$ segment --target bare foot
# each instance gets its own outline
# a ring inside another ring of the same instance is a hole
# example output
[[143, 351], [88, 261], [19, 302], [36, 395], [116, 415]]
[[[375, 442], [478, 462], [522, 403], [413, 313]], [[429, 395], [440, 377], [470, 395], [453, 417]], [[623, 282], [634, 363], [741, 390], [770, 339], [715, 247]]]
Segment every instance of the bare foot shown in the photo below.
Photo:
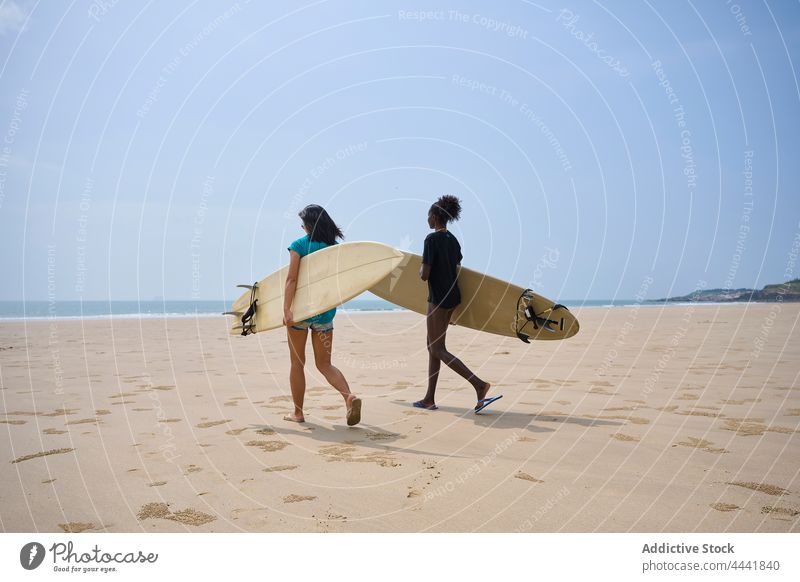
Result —
[[283, 419], [287, 421], [299, 423], [304, 423], [305, 421], [303, 416], [294, 414], [284, 415]]

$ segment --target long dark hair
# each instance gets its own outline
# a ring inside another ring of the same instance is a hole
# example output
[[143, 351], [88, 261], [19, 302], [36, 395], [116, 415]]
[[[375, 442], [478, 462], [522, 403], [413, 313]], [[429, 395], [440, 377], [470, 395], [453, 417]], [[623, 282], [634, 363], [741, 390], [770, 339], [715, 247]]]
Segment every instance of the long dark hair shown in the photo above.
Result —
[[443, 195], [431, 206], [430, 213], [437, 219], [440, 224], [445, 225], [452, 221], [458, 220], [461, 213], [461, 204], [459, 199], [453, 195]]
[[323, 242], [330, 245], [335, 243], [336, 238], [344, 239], [344, 235], [342, 231], [332, 219], [324, 208], [316, 204], [312, 204], [307, 206], [302, 210], [298, 214], [308, 231], [311, 241]]

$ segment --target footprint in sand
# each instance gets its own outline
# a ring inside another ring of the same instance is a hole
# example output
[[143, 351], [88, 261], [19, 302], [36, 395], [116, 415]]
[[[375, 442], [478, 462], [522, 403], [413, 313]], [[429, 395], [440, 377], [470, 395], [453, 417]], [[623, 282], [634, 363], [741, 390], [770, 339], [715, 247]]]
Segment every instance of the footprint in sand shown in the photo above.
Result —
[[54, 411], [47, 413], [42, 413], [41, 416], [50, 417], [54, 417], [74, 414], [80, 410], [78, 409], [68, 409], [63, 407], [60, 409], [55, 409]]
[[15, 425], [22, 425], [26, 424], [27, 421], [23, 420], [0, 420], [0, 423], [4, 424]]
[[365, 435], [367, 439], [373, 441], [377, 441], [398, 439], [402, 439], [406, 438], [405, 436], [397, 433], [371, 432], [367, 432]]
[[264, 428], [260, 429], [255, 431], [255, 433], [261, 435], [266, 436], [270, 436], [276, 434], [276, 431], [272, 429], [268, 428]]
[[364, 454], [358, 454], [356, 447], [350, 444], [334, 444], [320, 447], [319, 454], [325, 456], [327, 461], [332, 462], [340, 461], [347, 462], [371, 462], [383, 467], [397, 467], [401, 465], [393, 455], [383, 452], [377, 451]]
[[764, 424], [761, 418], [756, 419], [740, 418], [731, 418], [725, 420], [722, 428], [725, 430], [733, 431], [739, 436], [762, 436], [767, 429], [767, 425]]
[[620, 441], [627, 442], [639, 442], [639, 439], [633, 436], [628, 435], [621, 433], [615, 433], [610, 435], [610, 437]]
[[138, 519], [141, 521], [148, 519], [168, 519], [186, 525], [199, 526], [210, 522], [216, 520], [214, 516], [189, 508], [173, 512], [169, 508], [169, 504], [161, 502], [152, 502], [144, 505], [137, 514]]
[[188, 474], [202, 471], [202, 468], [196, 465], [192, 464], [191, 464], [186, 467], [186, 473], [184, 474]]
[[800, 513], [797, 509], [785, 507], [771, 506], [765, 506], [761, 508], [761, 513], [766, 514], [770, 514], [778, 518], [783, 517], [788, 517], [792, 518], [797, 517]]
[[699, 449], [708, 452], [718, 454], [728, 453], [729, 451], [723, 448], [716, 448], [711, 446], [713, 442], [688, 436], [686, 441], [678, 442], [677, 445]]
[[19, 457], [11, 462], [12, 464], [21, 462], [41, 457], [57, 454], [61, 454], [68, 453], [74, 451], [74, 448], [61, 448], [57, 449], [53, 449], [37, 453], [26, 455]]
[[70, 522], [65, 524], [57, 524], [64, 532], [69, 533], [80, 533], [84, 531], [96, 528], [95, 524], [91, 523], [74, 522]]
[[268, 467], [263, 469], [264, 472], [274, 472], [294, 470], [299, 467], [296, 465], [277, 465], [279, 466]]
[[744, 482], [736, 481], [738, 482], [728, 482], [725, 484], [746, 488], [752, 490], [761, 492], [769, 495], [778, 496], [787, 495], [789, 491], [780, 487], [764, 483]]
[[295, 503], [305, 501], [312, 501], [318, 498], [315, 496], [303, 496], [295, 494], [290, 494], [290, 495], [283, 497], [283, 503], [287, 504], [290, 503]]
[[238, 429], [232, 429], [225, 432], [226, 435], [235, 436], [237, 436], [243, 432], [247, 430], [247, 428], [240, 428]]
[[210, 421], [202, 422], [194, 426], [197, 428], [206, 429], [204, 428], [209, 428], [220, 425], [225, 424], [232, 421], [229, 419], [223, 419], [225, 420]]
[[90, 424], [97, 424], [100, 420], [96, 418], [84, 418], [86, 419], [75, 420], [66, 422], [65, 425], [69, 425]]
[[720, 503], [714, 503], [710, 504], [710, 507], [718, 511], [723, 512], [727, 512], [734, 511], [740, 509], [738, 505], [728, 503], [724, 503], [718, 502]]
[[657, 410], [664, 412], [672, 412], [678, 409], [680, 407], [677, 405], [666, 405], [668, 406], [658, 407], [654, 409]]
[[543, 483], [544, 481], [537, 479], [531, 475], [521, 471], [519, 471], [513, 476], [516, 478], [536, 483]]
[[675, 396], [675, 400], [698, 400], [699, 396], [693, 393], [682, 393], [682, 394], [676, 397]]
[[[279, 396], [271, 397], [270, 400], [271, 403], [284, 402], [290, 402], [291, 400], [291, 396], [287, 395], [283, 395]], [[309, 392], [314, 391], [312, 388]]]
[[769, 432], [773, 432], [785, 434], [793, 434], [799, 432], [794, 429], [789, 427], [778, 426], [772, 425], [765, 429]]
[[687, 416], [698, 416], [716, 418], [723, 416], [722, 414], [708, 411], [700, 410], [692, 409], [694, 410], [676, 411], [675, 414]]
[[327, 519], [330, 520], [338, 520], [345, 521], [347, 520], [347, 516], [333, 513], [329, 510], [326, 515]]
[[742, 405], [748, 403], [760, 402], [762, 400], [759, 398], [748, 398], [739, 400], [728, 399], [724, 399], [719, 401], [720, 404], [727, 405]]
[[114, 399], [118, 398], [122, 398], [134, 396], [137, 396], [137, 393], [133, 392], [122, 392], [124, 393], [120, 393], [112, 395], [108, 398]]
[[271, 441], [257, 440], [247, 441], [246, 446], [256, 447], [260, 448], [263, 452], [272, 452], [279, 451], [288, 446], [288, 443], [281, 441]]
[[167, 484], [167, 481], [155, 481], [157, 482], [152, 482], [148, 484], [148, 487], [158, 487]]

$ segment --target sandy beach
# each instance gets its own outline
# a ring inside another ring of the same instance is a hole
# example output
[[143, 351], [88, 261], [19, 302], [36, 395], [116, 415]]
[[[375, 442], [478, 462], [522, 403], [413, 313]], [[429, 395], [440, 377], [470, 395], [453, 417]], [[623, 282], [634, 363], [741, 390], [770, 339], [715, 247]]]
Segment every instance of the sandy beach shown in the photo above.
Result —
[[427, 365], [424, 318], [412, 313], [340, 313], [336, 319], [334, 361], [364, 401], [363, 424], [347, 428], [342, 399], [316, 372], [308, 345], [306, 425], [281, 420], [290, 409], [286, 336], [282, 329], [245, 338], [228, 335], [228, 320], [222, 317], [0, 322], [0, 460], [5, 466], [0, 496], [0, 522], [4, 532], [272, 531], [465, 532], [477, 531], [588, 532], [800, 532], [800, 398], [797, 385], [800, 339], [797, 327], [800, 305], [761, 304], [576, 309], [582, 331], [569, 341], [530, 343], [451, 327], [447, 346], [505, 396], [481, 416], [473, 415], [474, 390], [443, 366], [438, 392], [439, 411], [419, 411], [409, 404], [423, 396]]

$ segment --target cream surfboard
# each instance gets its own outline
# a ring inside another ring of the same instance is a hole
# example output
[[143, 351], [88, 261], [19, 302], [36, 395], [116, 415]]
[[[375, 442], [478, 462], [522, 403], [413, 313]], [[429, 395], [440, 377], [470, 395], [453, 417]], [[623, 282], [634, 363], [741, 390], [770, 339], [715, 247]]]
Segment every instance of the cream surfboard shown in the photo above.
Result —
[[[575, 335], [579, 329], [578, 321], [567, 308], [531, 291], [493, 277], [462, 267], [459, 272], [458, 281], [462, 302], [455, 310], [451, 320], [454, 324], [504, 336], [517, 337], [526, 342], [530, 340], [561, 340]], [[403, 251], [403, 261], [387, 276], [369, 289], [374, 294], [397, 305], [424, 315], [427, 311], [427, 283], [420, 279], [421, 256]]]
[[[404, 258], [402, 253], [384, 244], [373, 242], [350, 242], [330, 246], [301, 258], [297, 285], [292, 307], [294, 321], [301, 321], [340, 305], [365, 291], [392, 271]], [[284, 289], [288, 269], [287, 265], [253, 285], [239, 285], [248, 290], [233, 303], [232, 310], [225, 314], [235, 316], [230, 333], [245, 335], [274, 329], [283, 326]], [[248, 318], [248, 311], [253, 312]]]

